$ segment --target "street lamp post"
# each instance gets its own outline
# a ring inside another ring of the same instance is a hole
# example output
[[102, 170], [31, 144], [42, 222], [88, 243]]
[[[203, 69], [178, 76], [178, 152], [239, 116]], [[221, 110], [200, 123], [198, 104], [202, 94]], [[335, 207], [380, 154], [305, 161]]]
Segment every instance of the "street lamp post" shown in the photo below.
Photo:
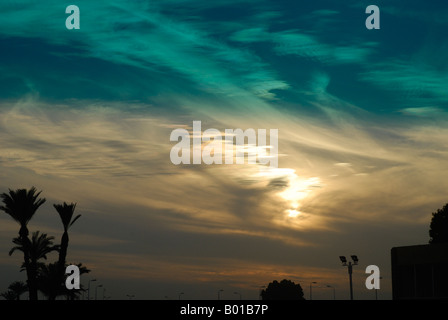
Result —
[[185, 293], [184, 292], [180, 292], [182, 293], [179, 293], [178, 299], [181, 300], [181, 296]]
[[350, 299], [353, 300], [353, 293], [352, 274], [353, 266], [358, 264], [358, 258], [356, 255], [352, 255], [351, 257], [353, 261], [353, 265], [351, 261], [348, 262], [348, 264], [347, 264], [347, 260], [345, 256], [341, 256], [339, 257], [341, 261], [343, 266], [347, 266], [348, 268], [349, 277], [350, 285]]
[[90, 281], [89, 279], [88, 286], [88, 293], [87, 300], [90, 300], [90, 282], [97, 281], [96, 279], [91, 279]]
[[[375, 288], [375, 299], [378, 300], [378, 289]], [[384, 278], [380, 277], [379, 280], [380, 278], [380, 280]]]
[[312, 300], [312, 284], [317, 284], [317, 282], [310, 282], [310, 300]]
[[225, 290], [221, 289], [218, 291], [218, 300], [220, 300], [220, 293], [224, 291]]
[[242, 296], [241, 293], [237, 292], [234, 292], [234, 294], [238, 294], [240, 298], [240, 300], [242, 300]]
[[333, 288], [333, 298], [335, 301], [335, 287], [334, 287], [330, 285], [326, 285], [326, 287], [331, 288]]
[[103, 285], [98, 285], [97, 287], [96, 285], [95, 292], [95, 300], [97, 300], [97, 291], [98, 287], [103, 287]]

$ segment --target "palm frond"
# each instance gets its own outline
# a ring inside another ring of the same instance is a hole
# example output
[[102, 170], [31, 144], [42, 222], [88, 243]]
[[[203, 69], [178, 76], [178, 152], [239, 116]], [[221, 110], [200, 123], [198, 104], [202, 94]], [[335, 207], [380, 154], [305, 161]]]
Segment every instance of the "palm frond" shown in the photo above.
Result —
[[45, 203], [46, 199], [44, 198], [39, 198], [41, 191], [37, 192], [36, 188], [34, 186], [28, 190], [24, 189], [20, 189], [14, 190], [9, 189], [9, 193], [4, 193], [0, 194], [0, 198], [1, 198], [4, 205], [0, 206], [0, 210], [1, 210], [10, 215], [14, 220], [22, 225], [26, 225], [33, 216], [37, 210], [41, 205]]
[[53, 205], [60, 217], [65, 231], [66, 230], [74, 223], [75, 219], [76, 221], [79, 217], [78, 215], [72, 222], [72, 218], [76, 207], [76, 203], [72, 203], [68, 204], [65, 202], [62, 204], [55, 204]]
[[81, 214], [80, 214], [76, 216], [72, 221], [69, 226], [72, 226], [77, 219], [81, 217]]
[[41, 259], [47, 260], [47, 254], [53, 251], [58, 251], [60, 246], [58, 245], [53, 245], [54, 236], [48, 236], [44, 233], [40, 234], [41, 232], [37, 231], [33, 232], [31, 240], [27, 247], [26, 241], [30, 241], [21, 237], [17, 237], [13, 239], [13, 243], [17, 245], [9, 250], [9, 255], [12, 255], [13, 252], [17, 250], [24, 252], [26, 250], [30, 251], [29, 252], [30, 257], [33, 261], [37, 261]]

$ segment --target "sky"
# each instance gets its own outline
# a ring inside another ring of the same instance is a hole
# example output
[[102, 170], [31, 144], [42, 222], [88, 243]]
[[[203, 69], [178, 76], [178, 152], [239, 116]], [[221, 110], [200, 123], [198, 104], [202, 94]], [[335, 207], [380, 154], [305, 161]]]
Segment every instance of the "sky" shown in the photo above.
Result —
[[[274, 280], [288, 279], [302, 285], [306, 299], [349, 299], [348, 268], [341, 266], [339, 255], [358, 255], [360, 264], [353, 268], [354, 299], [375, 299], [375, 292], [365, 288], [367, 265], [378, 265], [382, 278], [378, 299], [392, 299], [390, 251], [393, 247], [428, 243], [431, 214], [448, 202], [447, 140], [448, 132], [448, 42], [446, 38], [448, 6], [444, 1], [311, 1], [222, 0], [210, 1], [176, 0], [152, 1], [1, 1], [0, 7], [0, 192], [35, 186], [47, 200], [29, 223], [30, 232], [39, 230], [60, 239], [63, 230], [53, 203], [76, 202], [76, 214], [82, 215], [71, 228], [68, 262], [81, 262], [92, 270], [80, 280], [101, 298], [125, 299], [217, 299], [219, 290], [221, 299], [258, 299], [259, 289]], [[177, 144], [169, 139], [172, 131], [179, 128], [192, 132], [193, 121], [201, 121], [202, 129], [278, 129], [278, 168], [261, 164], [172, 164], [169, 151]], [[0, 291], [5, 291], [11, 281], [26, 279], [19, 266], [23, 258], [18, 252], [8, 256], [12, 238], [18, 236], [18, 224], [2, 211], [0, 217]], [[366, 29], [366, 6], [376, 4], [380, 10], [380, 29]], [[65, 8], [74, 3], [80, 10], [80, 29], [67, 29]], [[56, 254], [50, 254], [47, 262], [58, 260]]]

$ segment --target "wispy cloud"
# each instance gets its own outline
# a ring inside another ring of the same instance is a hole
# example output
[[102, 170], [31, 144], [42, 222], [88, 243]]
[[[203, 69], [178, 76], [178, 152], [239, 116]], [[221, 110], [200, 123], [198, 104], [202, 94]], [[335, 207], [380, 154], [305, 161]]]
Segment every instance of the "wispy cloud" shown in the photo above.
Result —
[[312, 60], [326, 64], [332, 65], [336, 64], [359, 63], [365, 62], [375, 51], [376, 44], [372, 42], [358, 43], [338, 45], [326, 43], [310, 32], [296, 29], [273, 32], [268, 31], [264, 28], [257, 27], [237, 31], [231, 36], [231, 40], [235, 41], [248, 43], [267, 42], [272, 44], [274, 52], [280, 56], [287, 55], [294, 55], [303, 58]]
[[[272, 281], [271, 276], [292, 277], [300, 265], [305, 278], [316, 277], [331, 279], [335, 248], [369, 253], [373, 245], [386, 253], [394, 241], [424, 241], [430, 213], [446, 201], [447, 175], [446, 63], [443, 59], [447, 47], [437, 41], [441, 34], [424, 42], [417, 52], [387, 50], [388, 33], [362, 35], [363, 26], [342, 36], [332, 29], [348, 17], [345, 6], [323, 9], [318, 6], [297, 4], [297, 9], [306, 9], [299, 20], [288, 4], [253, 1], [198, 2], [186, 0], [98, 3], [79, 1], [82, 29], [72, 33], [65, 29], [65, 6], [58, 4], [46, 6], [30, 1], [0, 3], [0, 36], [11, 45], [2, 53], [0, 82], [6, 86], [0, 92], [0, 188], [37, 186], [52, 202], [74, 201], [83, 215], [73, 241], [73, 256], [112, 277], [130, 269], [135, 272], [125, 278], [169, 279], [175, 274], [206, 283], [216, 280], [247, 285], [251, 282]], [[170, 162], [170, 132], [177, 127], [191, 130], [193, 120], [202, 120], [203, 129], [279, 129], [279, 169], [257, 165], [218, 165], [176, 166]], [[44, 208], [41, 221], [33, 219], [31, 228], [39, 228], [51, 220], [49, 208]], [[1, 228], [12, 237], [18, 234], [11, 221]], [[393, 112], [384, 112], [384, 105], [392, 105]], [[3, 252], [9, 244], [2, 241]], [[418, 21], [428, 21], [429, 14]]]
[[[209, 31], [198, 24], [162, 14], [160, 4], [153, 4], [145, 8], [124, 2], [116, 2], [106, 6], [89, 3], [79, 3], [82, 13], [83, 24], [79, 33], [72, 38], [61, 25], [56, 24], [57, 7], [51, 7], [43, 17], [39, 6], [33, 4], [25, 5], [25, 9], [20, 12], [12, 10], [4, 10], [2, 19], [4, 26], [1, 31], [10, 36], [28, 36], [33, 35], [52, 43], [71, 45], [82, 50], [77, 54], [153, 71], [167, 68], [196, 83], [202, 90], [230, 95], [241, 94], [246, 90], [257, 96], [269, 99], [275, 97], [271, 90], [288, 89], [288, 84], [277, 76], [274, 71], [256, 55], [246, 49], [229, 46], [225, 41], [221, 41], [211, 36]], [[30, 25], [30, 15], [36, 19], [54, 21], [45, 24], [39, 23], [40, 27], [29, 34], [28, 29]], [[25, 24], [18, 28], [19, 23]]]
[[402, 100], [401, 104], [406, 104], [409, 108], [422, 107], [443, 106], [447, 103], [446, 86], [448, 79], [445, 72], [437, 69], [429, 63], [421, 63], [417, 60], [412, 59], [406, 60], [395, 60], [383, 62], [375, 64], [372, 69], [361, 74], [361, 79], [372, 83], [386, 90], [395, 91]]

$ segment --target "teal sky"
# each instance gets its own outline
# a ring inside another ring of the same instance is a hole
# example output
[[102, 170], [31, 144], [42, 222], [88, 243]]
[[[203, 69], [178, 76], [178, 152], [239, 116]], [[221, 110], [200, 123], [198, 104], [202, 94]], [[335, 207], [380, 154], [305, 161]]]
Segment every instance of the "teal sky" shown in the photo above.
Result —
[[[346, 272], [339, 264], [338, 255], [358, 254], [361, 264], [357, 271], [355, 295], [369, 300], [375, 296], [364, 287], [366, 265], [377, 264], [384, 273], [383, 298], [390, 298], [390, 249], [395, 246], [428, 243], [430, 215], [447, 202], [448, 54], [447, 27], [448, 4], [444, 1], [300, 1], [226, 0], [208, 1], [178, 0], [150, 1], [78, 1], [73, 2], [49, 1], [1, 1], [0, 10], [0, 191], [36, 186], [48, 200], [30, 223], [30, 228], [58, 236], [62, 232], [51, 203], [75, 202], [82, 217], [74, 226], [68, 255], [92, 268], [91, 278], [99, 278], [113, 298], [120, 299], [134, 292], [137, 297], [152, 299], [175, 298], [182, 290], [189, 299], [215, 299], [217, 289], [224, 288], [229, 300], [233, 291], [242, 291], [247, 298], [257, 299], [257, 288], [273, 280], [294, 279], [306, 289], [311, 281], [336, 286], [339, 299], [348, 299]], [[202, 128], [279, 129], [279, 168], [271, 171], [260, 165], [174, 166], [170, 160], [170, 132], [176, 128], [191, 129], [193, 119], [202, 121]], [[0, 216], [0, 292], [23, 273], [18, 272], [19, 255], [7, 255], [19, 228], [6, 214]], [[372, 3], [380, 7], [380, 30], [367, 30], [365, 8]], [[80, 8], [80, 30], [67, 30], [65, 8], [73, 3]], [[316, 298], [332, 298], [332, 292], [316, 288]]]

